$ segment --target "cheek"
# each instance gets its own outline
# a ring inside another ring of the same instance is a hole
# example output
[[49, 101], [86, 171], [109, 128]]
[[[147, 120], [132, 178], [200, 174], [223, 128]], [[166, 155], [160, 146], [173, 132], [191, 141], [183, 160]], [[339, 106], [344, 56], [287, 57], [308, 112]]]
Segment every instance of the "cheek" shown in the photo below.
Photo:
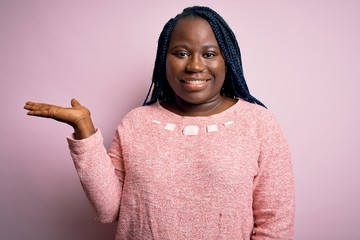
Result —
[[176, 74], [176, 65], [172, 59], [170, 58], [172, 57], [168, 58], [167, 57], [166, 64], [166, 75], [168, 79], [169, 80], [173, 80], [173, 79]]
[[175, 62], [170, 59], [172, 58], [168, 59], [167, 57], [166, 64], [166, 79], [171, 89], [173, 90], [177, 88], [176, 85], [177, 85], [176, 82], [177, 82], [176, 79], [177, 72], [178, 72], [176, 68], [176, 64], [173, 63]]
[[186, 65], [186, 61], [183, 61], [172, 57], [168, 57], [166, 61], [166, 76], [168, 81], [171, 82], [176, 82], [177, 77], [183, 73], [185, 69]]
[[226, 70], [225, 63], [221, 61], [217, 62], [215, 62], [212, 64], [210, 68], [211, 68], [213, 73], [217, 79], [223, 81], [225, 78], [226, 74]]

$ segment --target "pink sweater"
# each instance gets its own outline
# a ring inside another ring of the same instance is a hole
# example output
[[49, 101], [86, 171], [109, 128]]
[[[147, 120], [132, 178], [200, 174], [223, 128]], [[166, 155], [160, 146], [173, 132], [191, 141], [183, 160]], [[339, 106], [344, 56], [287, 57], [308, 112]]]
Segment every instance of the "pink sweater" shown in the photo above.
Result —
[[109, 222], [118, 221], [116, 239], [207, 239], [235, 239], [240, 240], [293, 239], [294, 211], [295, 200], [291, 158], [287, 142], [282, 131], [273, 116], [265, 108], [239, 100], [235, 105], [221, 113], [207, 117], [186, 117], [177, 115], [161, 107], [159, 103], [134, 109], [126, 115], [117, 129], [109, 153], [104, 149], [102, 135], [99, 130], [92, 136], [83, 140], [68, 139], [70, 150], [83, 187], [101, 222]]

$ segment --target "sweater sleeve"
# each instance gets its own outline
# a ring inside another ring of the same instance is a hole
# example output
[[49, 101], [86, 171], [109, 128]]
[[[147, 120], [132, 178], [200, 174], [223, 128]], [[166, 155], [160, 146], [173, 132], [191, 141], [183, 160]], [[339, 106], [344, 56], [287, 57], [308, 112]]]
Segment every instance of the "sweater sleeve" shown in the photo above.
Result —
[[254, 180], [253, 202], [254, 220], [254, 234], [251, 240], [265, 240], [270, 239], [275, 240], [288, 240], [293, 239], [294, 231], [295, 200], [294, 181], [292, 169], [291, 156], [288, 144], [284, 135], [279, 125], [276, 121], [273, 116], [268, 117], [263, 125], [259, 129], [259, 134], [261, 141], [261, 149], [258, 163], [259, 167], [259, 171]]
[[75, 167], [80, 179], [80, 181], [87, 196], [96, 213], [99, 220], [104, 223], [115, 222], [118, 218], [123, 181], [125, 174], [121, 164], [121, 152], [118, 134], [115, 134], [111, 147], [110, 154], [108, 154], [103, 144], [103, 139], [100, 130], [97, 130], [97, 132], [88, 138], [80, 140], [75, 140], [73, 136], [67, 138], [71, 155], [73, 159]]

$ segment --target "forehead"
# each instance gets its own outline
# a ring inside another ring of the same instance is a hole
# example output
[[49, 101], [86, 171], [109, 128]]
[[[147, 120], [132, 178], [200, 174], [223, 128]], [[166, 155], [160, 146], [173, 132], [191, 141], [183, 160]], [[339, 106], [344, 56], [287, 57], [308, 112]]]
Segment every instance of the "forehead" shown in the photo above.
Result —
[[174, 27], [174, 29], [170, 39], [170, 45], [175, 42], [187, 41], [200, 43], [201, 42], [206, 42], [217, 45], [217, 41], [215, 37], [214, 33], [208, 21], [200, 17], [188, 17], [179, 20]]

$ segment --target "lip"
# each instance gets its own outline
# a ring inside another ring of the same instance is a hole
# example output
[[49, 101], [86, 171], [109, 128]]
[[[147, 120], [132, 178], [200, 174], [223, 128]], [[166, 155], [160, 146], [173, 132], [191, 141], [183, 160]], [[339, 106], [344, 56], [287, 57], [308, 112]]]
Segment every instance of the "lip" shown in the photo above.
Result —
[[206, 82], [210, 80], [209, 78], [197, 77], [193, 77], [189, 78], [181, 78], [180, 81], [183, 82], [189, 83], [194, 82], [198, 82], [202, 81]]
[[181, 79], [180, 82], [182, 83], [183, 87], [189, 91], [199, 91], [205, 89], [207, 85], [209, 80], [211, 79], [195, 78], [184, 78], [186, 79]]

